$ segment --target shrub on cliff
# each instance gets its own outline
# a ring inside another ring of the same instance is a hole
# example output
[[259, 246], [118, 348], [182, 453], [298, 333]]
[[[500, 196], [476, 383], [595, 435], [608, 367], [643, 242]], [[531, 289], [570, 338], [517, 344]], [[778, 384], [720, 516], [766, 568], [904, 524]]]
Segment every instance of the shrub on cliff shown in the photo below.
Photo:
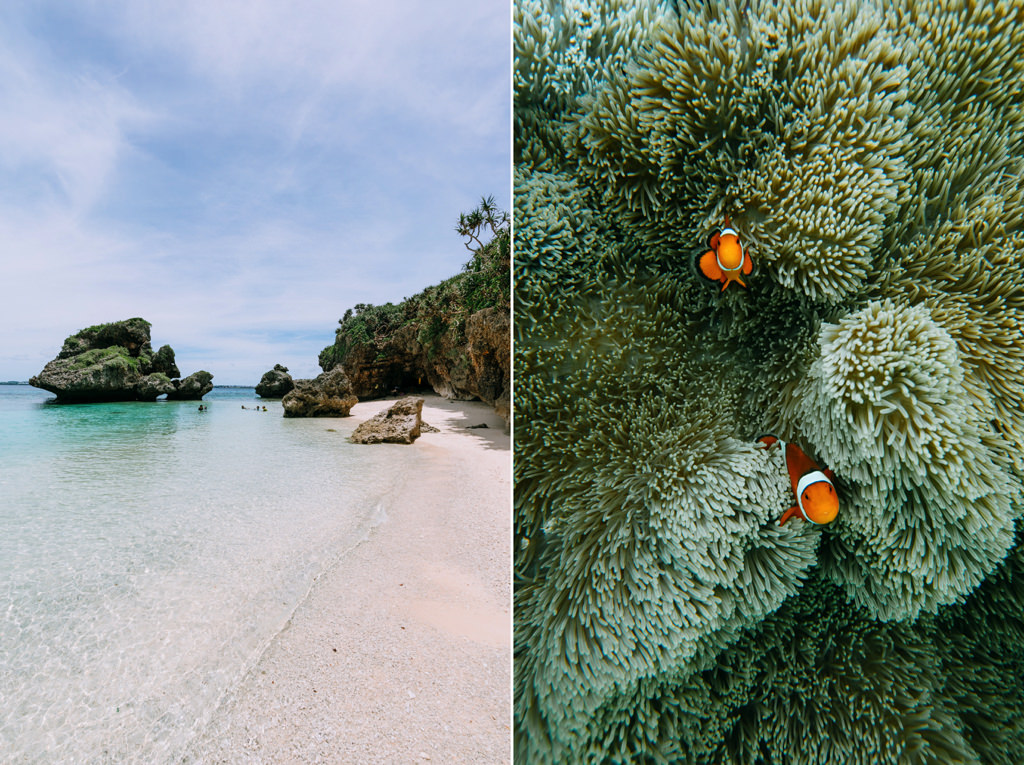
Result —
[[[376, 350], [375, 357], [379, 361], [385, 354], [385, 347], [395, 339], [396, 333], [405, 328], [430, 358], [466, 344], [465, 326], [468, 315], [493, 306], [508, 312], [510, 301], [510, 241], [507, 214], [493, 208], [493, 198], [485, 198], [476, 210], [461, 215], [457, 231], [470, 239], [467, 246], [473, 254], [460, 273], [426, 289], [396, 305], [391, 303], [376, 305], [360, 303], [347, 310], [336, 331], [335, 343], [322, 351], [319, 357], [320, 367], [326, 371], [343, 362], [352, 350], [370, 345]], [[493, 235], [490, 240], [480, 244], [485, 228], [490, 228]]]

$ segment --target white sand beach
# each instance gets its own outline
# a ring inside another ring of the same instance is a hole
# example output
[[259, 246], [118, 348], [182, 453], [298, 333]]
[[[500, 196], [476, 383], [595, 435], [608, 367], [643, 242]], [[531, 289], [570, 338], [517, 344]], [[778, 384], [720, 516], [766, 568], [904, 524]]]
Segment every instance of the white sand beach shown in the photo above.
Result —
[[[188, 761], [242, 763], [508, 763], [511, 757], [511, 608], [510, 597], [511, 451], [503, 421], [481, 402], [453, 402], [427, 395], [422, 418], [441, 431], [422, 435], [413, 445], [367, 445], [359, 448], [420, 449], [428, 466], [420, 475], [395, 476], [396, 489], [385, 502], [383, 521], [317, 580], [284, 629], [270, 643], [240, 685], [228, 694], [205, 734], [193, 748]], [[393, 399], [357, 403], [350, 417], [324, 423], [345, 438], [358, 424], [391, 405]], [[485, 422], [487, 429], [465, 428]]]

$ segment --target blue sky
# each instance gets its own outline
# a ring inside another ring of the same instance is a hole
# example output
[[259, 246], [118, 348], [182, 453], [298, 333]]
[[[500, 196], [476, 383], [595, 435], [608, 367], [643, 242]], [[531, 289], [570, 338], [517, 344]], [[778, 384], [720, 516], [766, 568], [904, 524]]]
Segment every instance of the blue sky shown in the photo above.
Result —
[[459, 271], [470, 255], [453, 229], [459, 214], [493, 193], [500, 208], [510, 208], [510, 12], [508, 3], [465, 0], [307, 0], [142, 0], [62, 2], [7, 2], [0, 23], [0, 380], [26, 380], [56, 354], [66, 336], [89, 325], [141, 315], [152, 323], [153, 347], [171, 344], [183, 375], [206, 368], [219, 384], [253, 384], [276, 363], [284, 363], [296, 377], [316, 376], [318, 351], [332, 342], [337, 320], [353, 305], [401, 300]]

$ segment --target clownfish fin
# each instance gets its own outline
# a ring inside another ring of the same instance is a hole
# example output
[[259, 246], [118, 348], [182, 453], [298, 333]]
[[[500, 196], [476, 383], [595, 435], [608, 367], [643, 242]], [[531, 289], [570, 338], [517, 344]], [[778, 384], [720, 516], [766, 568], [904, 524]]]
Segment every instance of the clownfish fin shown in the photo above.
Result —
[[712, 230], [711, 234], [708, 236], [707, 243], [708, 248], [712, 250], [717, 250], [719, 244], [721, 228], [716, 228]]
[[827, 468], [826, 468], [821, 471], [830, 481], [835, 481], [836, 477], [833, 471]]
[[724, 283], [722, 287], [723, 292], [732, 282], [738, 283], [742, 288], [747, 288], [747, 286], [735, 272], [731, 272], [727, 275], [723, 272]]
[[716, 254], [712, 249], [696, 257], [696, 266], [698, 271], [702, 276], [710, 281], [715, 282], [720, 281], [723, 277], [721, 269], [718, 265]]
[[798, 506], [793, 506], [782, 515], [779, 521], [779, 526], [781, 526], [787, 522], [790, 519], [799, 515], [799, 511]]
[[748, 251], [744, 250], [743, 257], [742, 272], [744, 275], [748, 275], [752, 273], [753, 269], [753, 264], [752, 259]]
[[765, 434], [755, 439], [755, 442], [763, 445], [766, 447], [770, 447], [781, 440], [775, 435], [770, 433], [769, 434]]

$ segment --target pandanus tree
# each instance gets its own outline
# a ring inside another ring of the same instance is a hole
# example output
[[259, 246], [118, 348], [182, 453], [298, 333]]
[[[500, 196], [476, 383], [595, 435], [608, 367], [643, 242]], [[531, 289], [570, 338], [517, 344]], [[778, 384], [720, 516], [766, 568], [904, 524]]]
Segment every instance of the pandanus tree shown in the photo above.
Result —
[[508, 212], [499, 210], [493, 196], [482, 197], [480, 205], [469, 213], [460, 213], [459, 220], [455, 230], [459, 235], [468, 238], [464, 244], [470, 251], [474, 253], [485, 244], [480, 237], [489, 228], [492, 236], [497, 236], [500, 231], [507, 229], [510, 219]]

